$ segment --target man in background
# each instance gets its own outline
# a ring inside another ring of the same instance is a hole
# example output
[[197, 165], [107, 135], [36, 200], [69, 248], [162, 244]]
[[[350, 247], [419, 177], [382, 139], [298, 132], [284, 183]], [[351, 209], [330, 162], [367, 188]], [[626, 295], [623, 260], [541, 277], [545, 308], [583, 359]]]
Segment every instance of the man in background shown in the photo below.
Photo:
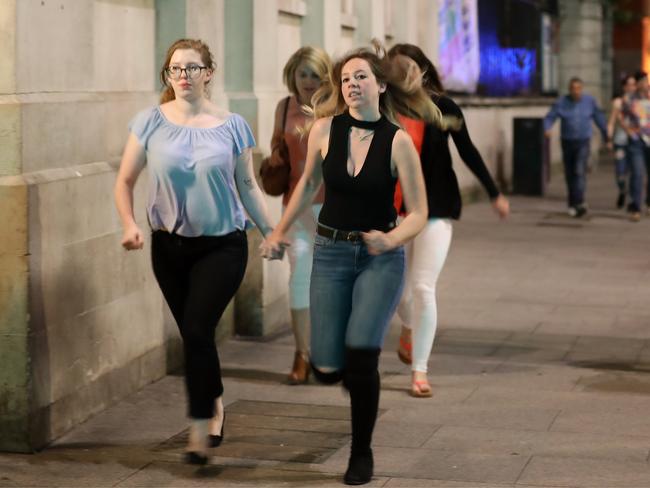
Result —
[[599, 108], [595, 99], [591, 95], [583, 93], [583, 83], [580, 78], [574, 77], [569, 81], [569, 94], [559, 98], [552, 107], [544, 119], [545, 136], [550, 138], [550, 131], [553, 124], [558, 117], [561, 121], [561, 143], [566, 182], [568, 193], [568, 212], [570, 216], [579, 218], [587, 214], [587, 206], [585, 202], [586, 178], [587, 165], [590, 152], [590, 143], [592, 135], [592, 128], [591, 121], [595, 122], [601, 132], [604, 143], [608, 141], [607, 130], [607, 122], [603, 111]]

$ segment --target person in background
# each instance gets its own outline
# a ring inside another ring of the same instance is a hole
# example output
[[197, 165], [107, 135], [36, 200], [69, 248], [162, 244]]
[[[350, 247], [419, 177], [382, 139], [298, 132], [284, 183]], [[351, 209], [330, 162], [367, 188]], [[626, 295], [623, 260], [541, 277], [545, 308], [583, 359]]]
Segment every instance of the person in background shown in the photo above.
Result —
[[[290, 57], [283, 70], [284, 82], [292, 95], [281, 100], [276, 107], [273, 141], [284, 140], [288, 149], [290, 168], [288, 191], [283, 195], [283, 212], [304, 170], [307, 151], [307, 137], [304, 130], [312, 118], [304, 109], [312, 106], [312, 97], [323, 81], [329, 78], [331, 69], [331, 61], [326, 52], [317, 47], [307, 46], [299, 49]], [[289, 295], [292, 327], [296, 348], [292, 369], [287, 378], [287, 383], [294, 385], [306, 383], [310, 374], [309, 359], [309, 335], [310, 327], [309, 292], [314, 240], [318, 215], [322, 206], [324, 194], [322, 189], [315, 196], [311, 206], [299, 216], [287, 235], [290, 245], [287, 249], [290, 266]]]
[[[636, 84], [636, 92], [629, 97], [629, 103], [624, 103], [623, 108], [619, 117], [619, 122], [628, 133], [628, 161], [630, 165], [630, 193], [632, 200], [627, 208], [633, 221], [639, 221], [643, 199], [643, 181], [650, 168], [650, 100], [648, 92], [648, 81], [647, 74], [641, 70], [635, 74]], [[647, 182], [645, 200], [649, 213], [650, 211], [650, 182]]]
[[[431, 353], [437, 327], [436, 285], [445, 262], [452, 238], [452, 220], [460, 218], [462, 204], [459, 187], [452, 163], [448, 140], [450, 135], [463, 161], [480, 181], [488, 194], [495, 212], [503, 219], [509, 215], [509, 202], [498, 190], [484, 162], [470, 138], [461, 109], [445, 93], [436, 68], [419, 47], [411, 44], [397, 44], [389, 50], [388, 55], [395, 63], [412, 64], [411, 75], [418, 79], [444, 116], [453, 117], [463, 122], [458, 130], [442, 130], [435, 124], [428, 124], [400, 114], [399, 121], [412, 138], [419, 153], [426, 186], [428, 205], [428, 219], [424, 229], [411, 241], [405, 245], [407, 261], [406, 284], [397, 313], [402, 322], [398, 355], [403, 362], [412, 365], [411, 395], [417, 397], [431, 397], [432, 390], [427, 378], [428, 361]], [[401, 214], [404, 210], [398, 186], [395, 205]]]
[[573, 217], [583, 217], [587, 212], [587, 206], [585, 201], [587, 164], [590, 152], [590, 143], [592, 135], [591, 121], [595, 122], [601, 132], [604, 143], [608, 143], [607, 128], [607, 122], [603, 112], [598, 106], [596, 100], [590, 95], [583, 92], [583, 83], [580, 78], [574, 77], [569, 81], [569, 94], [561, 97], [556, 101], [544, 119], [545, 137], [551, 137], [551, 128], [557, 118], [561, 119], [561, 143], [568, 197], [568, 214]]
[[623, 78], [621, 82], [621, 87], [622, 91], [621, 95], [614, 98], [612, 102], [612, 108], [608, 123], [608, 129], [609, 147], [614, 150], [615, 166], [615, 175], [618, 192], [618, 196], [616, 202], [616, 207], [620, 209], [625, 206], [626, 194], [626, 183], [628, 171], [628, 158], [629, 154], [628, 147], [628, 134], [624, 126], [619, 119], [624, 118], [624, 107], [629, 107], [632, 97], [636, 91], [636, 78], [632, 75], [628, 75]]

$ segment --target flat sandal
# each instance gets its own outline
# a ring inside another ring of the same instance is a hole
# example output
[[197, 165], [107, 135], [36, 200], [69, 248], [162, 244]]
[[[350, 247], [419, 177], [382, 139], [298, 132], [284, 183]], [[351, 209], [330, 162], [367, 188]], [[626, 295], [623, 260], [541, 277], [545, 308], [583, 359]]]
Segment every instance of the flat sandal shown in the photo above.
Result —
[[425, 398], [432, 397], [432, 389], [430, 384], [425, 380], [413, 381], [412, 386], [410, 391], [410, 395], [417, 398]]

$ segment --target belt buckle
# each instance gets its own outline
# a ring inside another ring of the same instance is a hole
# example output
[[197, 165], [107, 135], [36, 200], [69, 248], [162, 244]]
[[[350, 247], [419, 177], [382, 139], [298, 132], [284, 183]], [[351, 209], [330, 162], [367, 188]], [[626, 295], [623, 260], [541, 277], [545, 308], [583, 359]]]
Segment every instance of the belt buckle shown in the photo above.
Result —
[[359, 240], [359, 233], [354, 231], [351, 231], [347, 233], [346, 240], [349, 242], [358, 242]]

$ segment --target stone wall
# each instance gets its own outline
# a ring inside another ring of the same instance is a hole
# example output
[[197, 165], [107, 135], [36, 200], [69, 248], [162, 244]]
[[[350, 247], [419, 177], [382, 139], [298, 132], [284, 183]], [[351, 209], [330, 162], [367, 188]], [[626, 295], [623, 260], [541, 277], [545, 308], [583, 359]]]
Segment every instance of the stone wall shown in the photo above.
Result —
[[[0, 207], [10, 239], [2, 238], [0, 344], [3, 376], [0, 385], [1, 448], [25, 451], [40, 446], [107, 405], [166, 372], [162, 303], [144, 253], [125, 254], [119, 246], [120, 227], [111, 197], [116, 167], [127, 133], [126, 122], [140, 107], [155, 103], [153, 58], [155, 18], [153, 0], [77, 2], [70, 0], [50, 1], [12, 1], [13, 21], [6, 24], [12, 39], [10, 63], [11, 82], [1, 88], [0, 106], [13, 130], [0, 132], [1, 157]], [[143, 185], [138, 185], [137, 198], [143, 200]], [[144, 225], [142, 211], [138, 212], [139, 222]]]

